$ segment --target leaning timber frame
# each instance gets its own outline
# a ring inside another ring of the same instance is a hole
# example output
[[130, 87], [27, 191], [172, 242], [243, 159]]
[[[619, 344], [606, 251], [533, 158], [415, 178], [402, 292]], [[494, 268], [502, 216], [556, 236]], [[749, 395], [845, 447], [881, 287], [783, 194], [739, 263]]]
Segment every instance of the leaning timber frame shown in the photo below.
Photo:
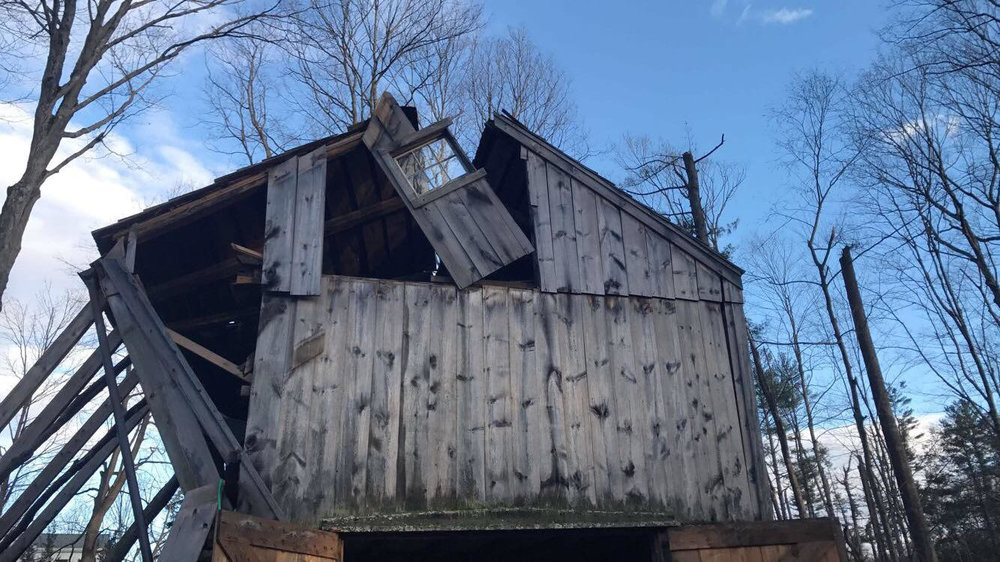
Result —
[[[181, 509], [160, 555], [160, 560], [193, 560], [205, 544], [212, 520], [224, 501], [235, 500], [219, 494], [223, 483], [236, 487], [241, 506], [252, 514], [281, 521], [283, 515], [240, 445], [180, 351], [176, 339], [163, 324], [131, 270], [134, 249], [124, 250], [124, 242], [80, 275], [89, 288], [90, 300], [0, 404], [0, 425], [6, 425], [20, 412], [92, 326], [97, 335], [98, 345], [0, 457], [0, 481], [31, 460], [33, 453], [105, 389], [108, 395], [0, 515], [0, 562], [16, 561], [112, 454], [120, 450], [134, 521], [130, 529], [107, 552], [109, 561], [121, 561], [138, 539], [143, 561], [152, 561], [147, 525], [166, 505], [179, 487], [186, 493]], [[149, 414], [153, 416], [175, 474], [144, 508], [139, 493], [134, 463], [129, 446], [129, 433]], [[141, 386], [143, 397], [126, 410], [126, 400]], [[109, 416], [114, 423], [110, 430], [98, 436]], [[115, 329], [108, 333], [103, 316], [107, 315]], [[116, 352], [125, 352], [125, 357], [115, 363]]]

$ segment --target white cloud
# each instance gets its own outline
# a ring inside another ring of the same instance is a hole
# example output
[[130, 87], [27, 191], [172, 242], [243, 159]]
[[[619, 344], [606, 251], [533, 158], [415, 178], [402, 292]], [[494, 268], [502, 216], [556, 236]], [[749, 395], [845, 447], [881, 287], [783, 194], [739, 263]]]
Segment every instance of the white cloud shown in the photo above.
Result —
[[[42, 196], [33, 209], [23, 240], [22, 250], [15, 264], [4, 299], [11, 298], [30, 300], [43, 283], [50, 282], [54, 290], [83, 288], [75, 272], [97, 257], [96, 248], [90, 235], [91, 231], [141, 210], [145, 202], [164, 198], [162, 194], [176, 192], [178, 184], [191, 188], [209, 184], [214, 176], [196, 154], [186, 149], [194, 144], [178, 136], [168, 113], [151, 111], [142, 122], [111, 136], [107, 142], [126, 157], [94, 153], [80, 158], [46, 181], [42, 189]], [[31, 117], [26, 107], [0, 103], [0, 186], [11, 185], [22, 172], [31, 135]], [[73, 143], [64, 143], [60, 154], [69, 154]], [[127, 134], [139, 131], [133, 138], [142, 139], [141, 143], [132, 142]]]
[[792, 9], [784, 7], [776, 10], [768, 10], [761, 15], [761, 22], [764, 24], [775, 24], [786, 25], [798, 22], [809, 17], [813, 14], [813, 10], [806, 8], [796, 8]]

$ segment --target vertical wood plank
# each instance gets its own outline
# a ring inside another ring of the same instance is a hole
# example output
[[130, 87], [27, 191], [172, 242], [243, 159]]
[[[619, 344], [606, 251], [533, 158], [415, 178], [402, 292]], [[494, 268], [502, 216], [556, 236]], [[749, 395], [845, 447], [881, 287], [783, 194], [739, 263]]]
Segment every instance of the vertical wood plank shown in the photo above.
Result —
[[559, 325], [558, 315], [559, 307], [557, 294], [541, 294], [538, 310], [536, 333], [537, 342], [536, 355], [542, 379], [542, 403], [544, 407], [544, 427], [539, 438], [540, 494], [542, 499], [553, 501], [563, 500], [573, 501], [575, 496], [568, 485], [568, 475], [570, 474], [564, 410], [562, 356], [558, 335]]
[[686, 414], [687, 395], [686, 372], [682, 370], [682, 351], [679, 346], [676, 322], [676, 305], [673, 301], [659, 300], [656, 304], [654, 323], [657, 361], [659, 372], [658, 384], [659, 390], [658, 399], [663, 407], [666, 454], [664, 462], [666, 473], [666, 506], [671, 506], [682, 516], [692, 518], [698, 514], [692, 502], [697, 492], [694, 475], [689, 460], [692, 454], [692, 425]]
[[534, 415], [539, 411], [537, 391], [532, 381], [536, 379], [534, 295], [532, 290], [510, 289], [508, 293], [509, 315], [509, 356], [512, 417], [511, 454], [512, 485], [511, 498], [524, 499], [536, 496], [538, 491], [537, 464], [530, 447], [530, 432], [539, 430], [541, 420]]
[[294, 223], [292, 235], [291, 269], [290, 294], [295, 295], [319, 295], [321, 282], [324, 230], [325, 195], [326, 189], [326, 147], [320, 148], [297, 159], [298, 176], [294, 202]]
[[647, 228], [646, 233], [647, 256], [649, 261], [649, 268], [654, 296], [669, 299], [675, 298], [671, 245], [667, 240], [651, 230]]
[[673, 278], [675, 294], [675, 298], [687, 300], [698, 300], [698, 289], [696, 265], [694, 258], [673, 244], [671, 244], [671, 252], [673, 272]]
[[406, 327], [406, 336], [408, 340], [408, 350], [403, 373], [403, 422], [405, 462], [405, 505], [412, 510], [426, 507], [427, 486], [432, 453], [429, 448], [428, 413], [430, 370], [437, 367], [437, 358], [431, 359], [431, 343], [435, 335], [435, 328], [432, 324], [431, 297], [431, 287], [424, 284], [407, 284], [405, 292], [409, 321]]
[[574, 179], [571, 181], [574, 212], [575, 233], [579, 260], [580, 282], [579, 290], [586, 293], [599, 295], [604, 293], [604, 268], [602, 262], [601, 231], [597, 205], [597, 195], [590, 189]]
[[325, 422], [317, 431], [326, 444], [322, 454], [322, 462], [314, 473], [313, 481], [333, 483], [324, 487], [322, 507], [323, 511], [332, 511], [346, 505], [349, 498], [350, 476], [341, 472], [342, 468], [343, 443], [347, 440], [343, 419], [348, 401], [347, 386], [350, 375], [341, 363], [347, 352], [348, 338], [351, 328], [349, 323], [350, 278], [331, 277], [324, 288], [324, 327], [325, 331], [324, 376], [314, 378], [319, 399], [317, 414]]
[[619, 464], [618, 469], [622, 471], [624, 496], [635, 501], [645, 501], [648, 497], [647, 474], [645, 463], [644, 443], [638, 433], [639, 429], [638, 425], [641, 405], [639, 383], [632, 345], [629, 321], [629, 303], [627, 297], [609, 297], [605, 299], [606, 320], [612, 369], [614, 374], [614, 389], [617, 406], [618, 406], [615, 419], [619, 442]]
[[581, 288], [581, 278], [576, 237], [575, 216], [573, 201], [573, 194], [570, 177], [555, 165], [546, 164], [548, 184], [549, 210], [553, 240], [555, 279], [555, 290], [559, 292], [574, 292]]
[[464, 292], [464, 297], [461, 301], [460, 334], [459, 340], [462, 346], [461, 363], [457, 377], [459, 402], [457, 426], [458, 436], [458, 478], [457, 489], [461, 497], [482, 501], [486, 500], [485, 471], [486, 380], [484, 374], [484, 358], [483, 293], [481, 288], [471, 288]]
[[297, 176], [298, 164], [297, 159], [292, 158], [277, 165], [269, 171], [265, 216], [265, 227], [262, 272], [263, 284], [266, 289], [274, 291], [288, 292], [291, 287], [293, 246]]
[[512, 476], [511, 460], [513, 455], [512, 436], [512, 409], [510, 391], [509, 311], [506, 289], [501, 287], [483, 287], [485, 353], [485, 373], [487, 384], [486, 465], [487, 501], [500, 502], [511, 497], [510, 482]]
[[594, 460], [594, 487], [599, 504], [615, 504], [623, 497], [623, 475], [619, 468], [619, 440], [616, 421], [618, 408], [613, 390], [614, 382], [608, 343], [604, 298], [596, 296], [587, 296], [582, 317], [585, 338], [584, 345], [588, 376], [588, 381], [591, 435]]
[[455, 499], [457, 474], [456, 453], [457, 449], [456, 414], [457, 405], [456, 390], [459, 363], [458, 356], [460, 352], [458, 334], [460, 318], [457, 292], [454, 287], [444, 285], [431, 287], [432, 327], [435, 337], [432, 347], [435, 365], [431, 365], [427, 408], [429, 436], [428, 440], [431, 450], [431, 465], [428, 477], [428, 501], [430, 505], [447, 505]]
[[527, 154], [527, 181], [535, 234], [534, 240], [540, 285], [540, 289], [544, 292], [555, 292], [557, 286], [555, 268], [555, 259], [554, 240], [549, 207], [548, 185], [545, 160], [530, 150]]
[[656, 300], [633, 297], [629, 299], [631, 304], [630, 323], [637, 375], [640, 379], [640, 398], [642, 407], [637, 417], [642, 423], [635, 428], [645, 444], [644, 448], [649, 490], [649, 499], [656, 504], [665, 505], [668, 500], [666, 462], [670, 447], [666, 437], [668, 424], [660, 386], [664, 376], [657, 355], [658, 344], [655, 331]]
[[629, 295], [629, 289], [621, 214], [619, 208], [604, 198], [598, 198], [599, 235], [601, 246], [601, 259], [604, 276], [603, 286], [605, 294]]
[[351, 307], [350, 316], [352, 329], [346, 365], [346, 375], [351, 381], [348, 413], [351, 420], [344, 428], [354, 436], [353, 453], [348, 460], [351, 479], [351, 506], [360, 506], [364, 500], [367, 484], [367, 459], [371, 426], [371, 406], [374, 362], [377, 342], [375, 342], [377, 310], [376, 294], [379, 282], [372, 280], [356, 280], [351, 283], [350, 303]]
[[650, 271], [646, 242], [646, 227], [639, 221], [627, 213], [622, 213], [622, 229], [624, 242], [627, 273], [629, 284], [629, 294], [641, 296], [654, 296], [655, 292]]
[[575, 487], [580, 500], [587, 499], [593, 506], [597, 502], [595, 482], [596, 477], [593, 444], [589, 419], [592, 415], [590, 410], [589, 371], [585, 353], [585, 338], [583, 318], [585, 311], [585, 295], [567, 295], [561, 319], [565, 327], [567, 338], [566, 356], [563, 364], [565, 369], [563, 377], [566, 419], [573, 470], [571, 474], [570, 486]]
[[[283, 392], [278, 423], [277, 462], [271, 474], [272, 493], [276, 501], [293, 520], [307, 516], [316, 499], [305, 491], [310, 478], [309, 472], [315, 465], [317, 459], [311, 457], [314, 450], [311, 440], [313, 436], [312, 417], [301, 414], [310, 412], [313, 394], [313, 376], [320, 358], [315, 358], [288, 370], [281, 382]], [[297, 301], [292, 329], [293, 349], [300, 343], [317, 334], [321, 324], [316, 312], [322, 308], [317, 306], [319, 298], [305, 298]]]
[[722, 285], [720, 276], [712, 271], [700, 262], [696, 262], [698, 293], [699, 299], [714, 302], [721, 302], [722, 298]]
[[403, 329], [406, 322], [404, 315], [404, 285], [392, 282], [379, 282], [376, 292], [376, 348], [373, 364], [373, 374], [370, 433], [368, 450], [367, 489], [372, 505], [385, 505], [395, 497], [398, 453], [400, 441], [400, 402], [402, 378]]

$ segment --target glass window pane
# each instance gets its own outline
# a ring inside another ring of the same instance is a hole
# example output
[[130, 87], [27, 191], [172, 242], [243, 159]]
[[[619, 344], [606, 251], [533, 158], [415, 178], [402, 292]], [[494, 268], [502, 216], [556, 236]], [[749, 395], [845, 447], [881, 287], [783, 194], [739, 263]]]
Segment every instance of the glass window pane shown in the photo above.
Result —
[[472, 170], [466, 170], [462, 162], [451, 145], [446, 138], [441, 138], [406, 153], [396, 158], [397, 162], [410, 184], [417, 193], [423, 193], [442, 186], [450, 181], [463, 175]]

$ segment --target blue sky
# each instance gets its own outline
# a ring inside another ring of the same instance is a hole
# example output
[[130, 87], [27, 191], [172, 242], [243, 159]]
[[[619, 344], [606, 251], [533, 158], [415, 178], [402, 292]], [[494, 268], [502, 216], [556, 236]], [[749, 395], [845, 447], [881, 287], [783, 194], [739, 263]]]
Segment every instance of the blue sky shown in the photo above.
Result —
[[[733, 207], [733, 215], [740, 216], [742, 239], [764, 220], [771, 205], [780, 199], [786, 178], [775, 162], [774, 137], [767, 116], [768, 109], [780, 103], [793, 73], [814, 68], [851, 73], [868, 65], [877, 49], [877, 30], [886, 23], [887, 11], [879, 0], [780, 2], [646, 0], [635, 2], [611, 2], [604, 0], [495, 0], [487, 3], [491, 26], [501, 31], [507, 25], [524, 26], [541, 49], [550, 54], [572, 79], [575, 98], [587, 128], [597, 145], [618, 141], [624, 132], [660, 137], [680, 146], [691, 132], [699, 148], [710, 149], [724, 132], [727, 141], [719, 157], [748, 165], [747, 179]], [[591, 164], [614, 179], [620, 178], [611, 158], [596, 158]]]

